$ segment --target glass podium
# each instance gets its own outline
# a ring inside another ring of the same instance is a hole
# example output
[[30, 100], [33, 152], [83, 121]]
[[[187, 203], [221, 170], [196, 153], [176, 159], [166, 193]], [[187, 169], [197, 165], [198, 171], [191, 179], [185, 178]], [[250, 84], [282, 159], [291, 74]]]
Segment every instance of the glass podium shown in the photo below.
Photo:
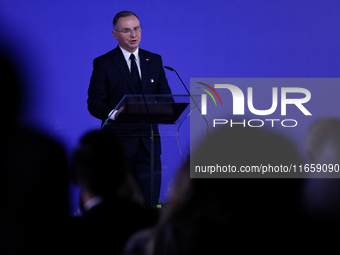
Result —
[[[143, 95], [139, 94], [137, 95], [125, 95], [110, 114], [112, 114], [116, 111], [121, 110], [113, 122], [110, 118], [110, 116], [106, 119], [102, 127], [104, 129], [106, 125], [114, 124], [116, 126], [122, 126], [126, 132], [120, 132], [116, 134], [119, 136], [139, 136], [148, 137], [150, 140], [150, 185], [151, 188], [150, 195], [151, 206], [156, 205], [151, 201], [154, 201], [154, 165], [155, 137], [162, 136], [162, 132], [158, 132], [158, 124], [177, 126], [177, 132], [171, 132], [170, 138], [178, 139], [178, 129], [189, 116], [192, 111], [196, 108], [199, 110], [197, 103], [200, 99], [200, 95], [175, 95], [165, 94], [149, 95], [151, 94]], [[166, 144], [162, 143], [162, 147], [166, 148]], [[169, 138], [169, 132], [165, 135]], [[145, 128], [140, 129], [141, 125]], [[189, 129], [188, 133], [187, 137], [189, 137]], [[188, 106], [192, 103], [190, 108]]]

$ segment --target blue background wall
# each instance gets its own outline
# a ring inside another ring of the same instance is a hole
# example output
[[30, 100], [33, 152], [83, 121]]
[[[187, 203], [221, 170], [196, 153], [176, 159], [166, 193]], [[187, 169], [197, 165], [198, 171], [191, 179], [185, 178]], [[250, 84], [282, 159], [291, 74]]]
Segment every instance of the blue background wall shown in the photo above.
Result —
[[[27, 102], [24, 109], [24, 121], [38, 127], [61, 141], [68, 153], [72, 151], [84, 133], [100, 126], [100, 122], [88, 113], [86, 104], [88, 87], [94, 58], [110, 50], [118, 44], [112, 35], [112, 20], [115, 14], [122, 10], [131, 10], [139, 16], [142, 28], [142, 38], [140, 47], [162, 55], [164, 64], [175, 68], [189, 87], [190, 78], [234, 77], [238, 78], [253, 77], [338, 77], [340, 70], [340, 35], [340, 2], [335, 0], [305, 0], [211, 1], [204, 0], [198, 1], [155, 1], [129, 1], [51, 0], [1, 0], [0, 5], [0, 28], [1, 42], [9, 47], [23, 66], [27, 78], [26, 93]], [[167, 72], [167, 76], [174, 94], [186, 93], [175, 74]], [[170, 173], [162, 189], [162, 197], [166, 199], [167, 186], [178, 163], [178, 159], [171, 165], [164, 163]], [[189, 135], [181, 137], [184, 154], [189, 152]], [[171, 155], [173, 149], [164, 148], [164, 154]]]

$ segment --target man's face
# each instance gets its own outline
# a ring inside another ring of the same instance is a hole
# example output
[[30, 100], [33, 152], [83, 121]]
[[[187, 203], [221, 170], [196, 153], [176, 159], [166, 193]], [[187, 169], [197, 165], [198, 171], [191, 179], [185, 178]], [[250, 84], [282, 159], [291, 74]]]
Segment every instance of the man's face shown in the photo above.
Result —
[[[132, 53], [136, 50], [140, 42], [141, 38], [141, 31], [140, 27], [140, 23], [137, 17], [133, 15], [131, 15], [131, 16], [119, 18], [115, 28], [112, 32], [114, 37], [118, 40], [120, 46], [124, 49]], [[126, 31], [130, 31], [126, 33], [123, 32]]]

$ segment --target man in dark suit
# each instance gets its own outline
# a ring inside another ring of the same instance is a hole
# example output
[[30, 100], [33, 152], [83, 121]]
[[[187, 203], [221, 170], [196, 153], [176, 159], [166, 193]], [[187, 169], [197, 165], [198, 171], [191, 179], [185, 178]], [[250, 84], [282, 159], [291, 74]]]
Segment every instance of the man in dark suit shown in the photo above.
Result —
[[[93, 63], [93, 70], [90, 84], [88, 92], [88, 108], [90, 113], [95, 117], [100, 119], [104, 122], [109, 116], [111, 118], [103, 128], [117, 134], [123, 146], [128, 161], [129, 167], [133, 174], [142, 191], [146, 205], [155, 204], [158, 202], [161, 180], [161, 163], [160, 159], [161, 151], [160, 139], [157, 125], [135, 124], [136, 125], [120, 124], [114, 121], [119, 115], [122, 109], [113, 111], [123, 97], [128, 94], [172, 94], [166, 78], [162, 62], [161, 56], [138, 48], [141, 38], [141, 29], [139, 19], [134, 13], [127, 11], [122, 11], [115, 15], [113, 22], [113, 35], [118, 41], [118, 46], [109, 52], [95, 59]], [[151, 127], [155, 136], [154, 143], [154, 153], [155, 157], [154, 166], [154, 198], [151, 202], [150, 171], [150, 139]]]
[[[105, 254], [109, 253], [116, 254], [120, 254], [125, 243], [131, 234], [139, 230], [150, 227], [155, 223], [157, 216], [154, 210], [147, 210], [140, 205], [141, 198], [140, 194], [136, 191], [136, 186], [131, 177], [130, 173], [126, 168], [121, 147], [115, 135], [110, 132], [100, 131], [92, 131], [84, 136], [72, 156], [70, 167], [72, 180], [80, 189], [80, 203], [83, 216], [74, 218], [70, 221], [70, 225], [74, 230], [69, 238], [72, 242], [70, 251], [75, 252], [89, 254]], [[107, 160], [109, 157], [114, 163]], [[111, 167], [113, 171], [108, 171]]]

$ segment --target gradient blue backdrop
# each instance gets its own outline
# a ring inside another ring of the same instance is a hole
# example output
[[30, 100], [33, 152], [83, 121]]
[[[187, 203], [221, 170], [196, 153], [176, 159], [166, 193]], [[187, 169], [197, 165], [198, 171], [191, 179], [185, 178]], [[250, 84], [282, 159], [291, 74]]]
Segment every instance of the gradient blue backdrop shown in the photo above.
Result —
[[[117, 43], [111, 34], [113, 15], [122, 10], [131, 10], [139, 16], [142, 28], [142, 38], [140, 47], [162, 55], [164, 64], [175, 68], [189, 87], [190, 78], [242, 77], [338, 77], [340, 70], [339, 30], [340, 26], [340, 2], [335, 0], [289, 0], [207, 1], [187, 1], [179, 0], [165, 1], [153, 0], [149, 1], [77, 0], [1, 0], [0, 5], [0, 27], [2, 44], [6, 44], [25, 69], [27, 81], [24, 121], [38, 127], [49, 134], [59, 139], [69, 154], [85, 132], [99, 127], [101, 123], [88, 113], [86, 104], [88, 87], [94, 58], [116, 47]], [[165, 163], [165, 167], [169, 173], [164, 181], [161, 198], [166, 199], [167, 187], [178, 164], [178, 152], [172, 164]], [[186, 93], [174, 73], [166, 71], [169, 82], [174, 94]], [[188, 153], [189, 135], [181, 137], [184, 154]], [[164, 162], [172, 161], [173, 147], [169, 146], [163, 149], [168, 158]]]

